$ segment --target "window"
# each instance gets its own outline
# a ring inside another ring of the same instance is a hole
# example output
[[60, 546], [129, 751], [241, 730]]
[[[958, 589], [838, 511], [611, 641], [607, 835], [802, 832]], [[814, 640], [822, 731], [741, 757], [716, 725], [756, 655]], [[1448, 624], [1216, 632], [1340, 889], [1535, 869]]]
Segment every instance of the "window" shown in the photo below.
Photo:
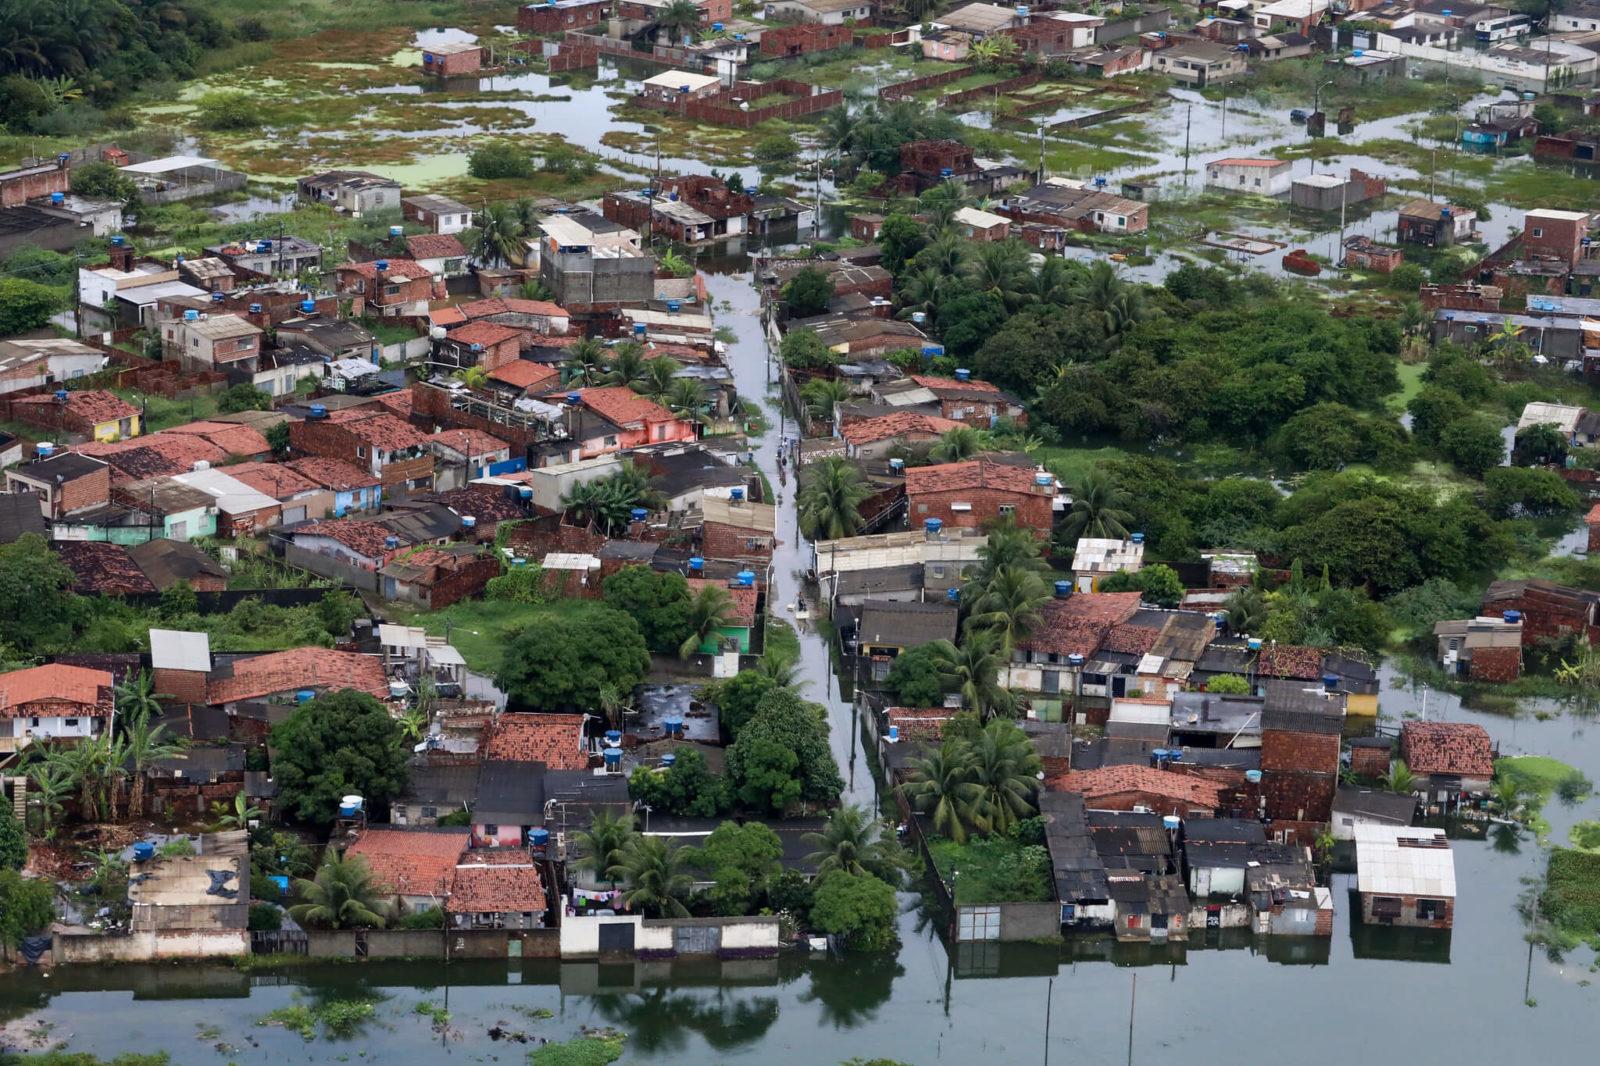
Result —
[[1016, 508], [1014, 504], [1003, 504], [998, 506], [998, 513], [1003, 516], [1014, 515]]
[[1126, 919], [1126, 927], [1129, 929], [1137, 929], [1141, 927], [1142, 923], [1142, 919], [1140, 915], [1136, 914], [1129, 914]]
[[398, 285], [390, 284], [391, 285], [386, 285], [384, 290], [386, 295], [398, 295], [400, 290]]
[[40, 724], [40, 718], [37, 716], [33, 716], [30, 721], [31, 727], [38, 727]]
[[199, 340], [196, 336], [196, 338], [191, 338], [191, 347], [198, 348], [199, 344]]
[[67, 728], [76, 728], [79, 724], [79, 719], [75, 718], [68, 718], [64, 720], [64, 726]]
[[1255, 187], [1260, 187], [1262, 183], [1261, 178], [1255, 178], [1253, 182]]
[[1417, 919], [1422, 920], [1441, 920], [1444, 916], [1446, 901], [1437, 899], [1418, 899], [1416, 906]]
[[437, 807], [433, 806], [422, 806], [420, 814], [423, 819], [437, 819]]
[[959, 502], [950, 504], [950, 510], [953, 512], [970, 512], [973, 504], [965, 502]]
[[1531, 235], [1536, 238], [1542, 237], [1542, 228], [1534, 227], [1531, 232]]
[[917, 504], [917, 512], [920, 514], [927, 514], [928, 510], [928, 506], [925, 504]]
[[1401, 901], [1399, 897], [1381, 896], [1374, 896], [1371, 902], [1371, 910], [1375, 919], [1386, 920], [1392, 920], [1401, 916]]
[[484, 828], [485, 835], [489, 837], [498, 837], [499, 827], [497, 824], [486, 824]]
[[249, 338], [243, 338], [238, 343], [238, 349], [241, 351], [248, 351], [252, 346], [252, 340]]
[[364, 446], [358, 446], [356, 449], [357, 458], [366, 458], [366, 450]]
[[1241, 175], [1239, 177], [1239, 185], [1243, 187], [1246, 183], [1246, 179], [1245, 176]]
[[604, 437], [604, 441], [607, 446], [615, 446], [617, 443], [617, 437], [613, 435]]

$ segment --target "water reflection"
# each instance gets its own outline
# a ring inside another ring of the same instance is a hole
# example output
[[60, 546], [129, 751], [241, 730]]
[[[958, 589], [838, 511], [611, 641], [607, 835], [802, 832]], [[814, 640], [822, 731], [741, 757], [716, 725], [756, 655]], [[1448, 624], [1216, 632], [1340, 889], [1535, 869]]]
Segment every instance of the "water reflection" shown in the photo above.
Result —
[[718, 1051], [735, 1050], [759, 1041], [777, 1020], [780, 1002], [773, 996], [743, 996], [723, 987], [695, 993], [679, 988], [658, 987], [627, 993], [605, 992], [591, 996], [589, 1003], [600, 1016], [628, 1033], [630, 1046], [648, 1054], [679, 1053], [688, 1050], [690, 1033], [697, 1034]]
[[875, 1020], [881, 1007], [888, 1003], [892, 994], [894, 981], [906, 973], [895, 952], [855, 952], [836, 959], [823, 958], [809, 966], [810, 988], [800, 996], [802, 1002], [816, 1004], [819, 1008], [819, 1022], [834, 1029], [851, 1029]]

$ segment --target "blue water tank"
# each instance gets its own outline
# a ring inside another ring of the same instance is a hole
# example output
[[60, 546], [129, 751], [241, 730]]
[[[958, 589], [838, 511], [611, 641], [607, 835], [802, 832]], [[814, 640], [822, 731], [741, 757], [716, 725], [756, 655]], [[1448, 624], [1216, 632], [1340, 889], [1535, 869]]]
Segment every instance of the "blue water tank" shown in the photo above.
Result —
[[1261, 650], [1263, 643], [1260, 638], [1247, 638], [1247, 647], [1251, 650], [1256, 651]]
[[1158, 762], [1161, 760], [1166, 758], [1168, 754], [1168, 749], [1152, 749], [1150, 753], [1151, 759]]
[[576, 404], [581, 402], [582, 397], [580, 392], [570, 392], [566, 394], [567, 403], [572, 404]]
[[1072, 585], [1071, 581], [1065, 580], [1054, 581], [1055, 596], [1058, 598], [1066, 598], [1070, 596], [1072, 592]]
[[711, 25], [714, 32], [721, 32], [723, 29], [723, 24], [720, 22], [715, 22]]
[[671, 313], [677, 313], [680, 308], [680, 302], [675, 300], [667, 302], [667, 310]]
[[1140, 544], [1144, 543], [1145, 535], [1142, 533], [1137, 532], [1130, 535], [1130, 541], [1134, 544]]
[[957, 588], [947, 588], [947, 600], [954, 602], [959, 600], [960, 596], [960, 590]]
[[63, 403], [67, 402], [69, 395], [68, 390], [64, 389], [59, 389], [54, 392], [54, 397], [57, 402]]
[[548, 845], [550, 834], [548, 829], [541, 827], [534, 827], [529, 829], [528, 834], [528, 843], [535, 848], [542, 848]]
[[635, 336], [644, 336], [647, 332], [647, 325], [644, 323], [635, 323], [633, 326], [633, 332]]
[[1176, 815], [1167, 815], [1163, 817], [1163, 827], [1169, 831], [1175, 831], [1179, 829], [1181, 825], [1181, 819]]
[[385, 259], [379, 259], [374, 263], [376, 271], [385, 271], [389, 269], [389, 261]]
[[938, 533], [942, 528], [942, 520], [937, 518], [929, 518], [924, 521], [925, 531], [929, 533]]
[[397, 550], [400, 545], [398, 536], [387, 536], [384, 543], [387, 550]]
[[518, 490], [520, 499], [524, 501], [528, 501], [531, 500], [533, 493], [531, 487], [523, 487]]
[[312, 404], [309, 409], [310, 415], [313, 419], [322, 419], [327, 417], [327, 410], [325, 405], [321, 404]]
[[621, 745], [623, 733], [619, 730], [612, 729], [605, 731], [605, 741], [607, 745], [614, 747]]
[[1338, 675], [1332, 674], [1323, 674], [1322, 679], [1325, 690], [1331, 692], [1337, 691], [1340, 679]]
[[1505, 622], [1509, 624], [1516, 624], [1520, 622], [1522, 617], [1520, 611], [1510, 610], [1502, 612], [1502, 617]]
[[143, 861], [151, 859], [154, 853], [154, 845], [148, 842], [138, 842], [133, 845], [133, 856], [136, 861]]
[[670, 735], [681, 735], [684, 730], [684, 719], [680, 716], [675, 715], [664, 718], [663, 725], [666, 732]]
[[262, 305], [258, 303], [251, 303], [249, 306], [249, 312], [253, 314], [262, 312]]
[[289, 878], [285, 875], [272, 875], [267, 878], [278, 887], [280, 895], [287, 895], [289, 891]]
[[970, 369], [964, 368], [957, 368], [955, 371], [955, 376], [958, 381], [962, 381], [964, 382], [970, 380]]
[[302, 314], [312, 314], [316, 312], [316, 305], [314, 300], [310, 299], [301, 300], [300, 307]]
[[193, 309], [186, 309], [184, 312], [184, 320], [187, 322], [194, 322], [198, 320], [198, 311]]
[[111, 236], [110, 245], [119, 247], [125, 244], [125, 239], [122, 235]]
[[898, 741], [899, 737], [898, 726], [892, 724], [889, 728], [888, 737], [889, 741], [894, 742]]
[[676, 754], [668, 752], [661, 756], [661, 765], [665, 768], [670, 768], [676, 763]]
[[744, 500], [744, 489], [737, 487], [730, 489], [730, 500], [737, 502]]
[[475, 516], [463, 516], [461, 520], [463, 529], [474, 530], [476, 525], [476, 520]]
[[54, 204], [60, 204], [64, 203], [64, 193], [58, 192], [53, 192], [51, 195], [51, 202]]
[[648, 516], [648, 511], [643, 508], [632, 508], [630, 512], [632, 521], [641, 522], [645, 521]]
[[309, 689], [302, 689], [296, 691], [296, 703], [302, 703], [309, 702], [315, 698], [315, 690]]
[[1168, 761], [1175, 762], [1181, 761], [1184, 752], [1180, 749], [1168, 749]]
[[1080, 654], [1071, 654], [1067, 657], [1069, 666], [1080, 667], [1084, 665], [1084, 656]]
[[222, 303], [225, 299], [225, 295], [220, 292], [213, 292], [211, 298], [213, 303]]
[[739, 585], [743, 587], [752, 587], [755, 579], [754, 572], [747, 570], [742, 570], [736, 575], [736, 579]]
[[526, 566], [526, 560], [522, 558], [513, 558], [510, 563], [511, 567], [516, 568], [522, 568]]
[[691, 557], [688, 561], [690, 571], [699, 571], [703, 570], [705, 560], [701, 557]]
[[901, 473], [904, 469], [904, 460], [899, 458], [890, 458], [889, 464], [892, 471], [896, 473]]
[[1262, 771], [1252, 769], [1245, 772], [1246, 782], [1253, 784], [1259, 784], [1262, 780]]
[[622, 752], [620, 748], [615, 748], [609, 747], [603, 750], [603, 758], [607, 767], [615, 767], [621, 764]]

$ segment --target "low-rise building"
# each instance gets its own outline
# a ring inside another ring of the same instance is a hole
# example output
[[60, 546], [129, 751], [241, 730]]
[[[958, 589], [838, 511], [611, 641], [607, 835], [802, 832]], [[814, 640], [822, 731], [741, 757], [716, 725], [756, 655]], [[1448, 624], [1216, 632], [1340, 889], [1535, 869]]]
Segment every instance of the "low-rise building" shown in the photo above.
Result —
[[[473, 210], [468, 206], [451, 198], [432, 194], [403, 197], [400, 202], [403, 218], [428, 227], [431, 232], [437, 234], [457, 234], [472, 226]], [[527, 5], [533, 7], [543, 9], [543, 5]], [[571, 4], [574, 0], [562, 0]]]
[[[997, 210], [1018, 223], [1034, 224], [1023, 230], [1023, 240], [1048, 251], [1059, 251], [1065, 244], [1065, 234], [1070, 231], [1118, 233], [1139, 233], [1148, 228], [1148, 204], [1106, 192], [1097, 185], [1087, 185], [1072, 179], [1052, 178], [1021, 193], [1005, 197]], [[1053, 228], [1060, 229], [1060, 233], [1048, 232]]]
[[298, 278], [302, 273], [321, 271], [323, 248], [314, 242], [291, 234], [273, 236], [244, 240], [204, 248], [208, 256], [219, 259], [234, 269], [274, 278]]
[[39, 450], [31, 462], [7, 469], [5, 473], [7, 492], [32, 492], [38, 497], [40, 509], [45, 518], [58, 519], [103, 507], [109, 502], [111, 489], [111, 467], [102, 460], [74, 453], [51, 451]]
[[1368, 270], [1381, 274], [1389, 274], [1404, 261], [1403, 251], [1396, 247], [1377, 244], [1364, 235], [1354, 235], [1345, 240], [1345, 265], [1351, 269]]
[[1003, 463], [986, 456], [968, 461], [907, 469], [905, 483], [909, 522], [938, 530], [941, 526], [977, 528], [992, 519], [1009, 518], [1041, 538], [1048, 537], [1052, 525], [1055, 482], [1051, 475]]
[[449, 899], [445, 907], [448, 929], [530, 929], [544, 927], [548, 902], [539, 867], [529, 847], [472, 851], [461, 854], [452, 878]]
[[264, 331], [239, 315], [201, 313], [192, 310], [162, 324], [163, 359], [179, 361], [190, 372], [238, 369], [253, 371], [260, 352]]
[[401, 186], [399, 182], [364, 171], [331, 171], [301, 179], [297, 183], [297, 193], [303, 202], [323, 204], [346, 213], [364, 213], [400, 205]]
[[1422, 198], [1407, 202], [1399, 210], [1396, 226], [1397, 241], [1418, 244], [1430, 247], [1446, 247], [1474, 239], [1476, 235], [1474, 224], [1477, 217], [1476, 211], [1449, 204], [1431, 202]]
[[1011, 220], [1004, 216], [972, 207], [961, 207], [952, 215], [952, 223], [960, 234], [971, 240], [982, 242], [1004, 241], [1009, 235]]
[[1413, 795], [1364, 788], [1352, 785], [1340, 785], [1337, 791], [1333, 807], [1331, 831], [1336, 840], [1355, 841], [1356, 826], [1409, 827], [1414, 819], [1417, 805]]
[[1290, 192], [1292, 184], [1291, 172], [1292, 163], [1286, 160], [1227, 157], [1206, 163], [1206, 186], [1222, 191], [1247, 193], [1265, 196], [1277, 196]]
[[1290, 192], [1291, 202], [1296, 207], [1325, 212], [1338, 212], [1368, 200], [1384, 195], [1387, 186], [1384, 181], [1352, 168], [1347, 179], [1331, 173], [1316, 173], [1293, 179]]
[[380, 657], [319, 647], [304, 647], [234, 659], [216, 666], [208, 678], [206, 701], [214, 706], [233, 707], [243, 701], [256, 701], [308, 691], [317, 694], [355, 689], [381, 699], [389, 698], [389, 683]]
[[1098, 591], [1099, 581], [1110, 574], [1121, 572], [1136, 573], [1142, 568], [1144, 549], [1144, 535], [1135, 533], [1124, 539], [1108, 538], [1079, 538], [1071, 565], [1076, 592], [1093, 593]]
[[20, 420], [40, 427], [83, 436], [96, 441], [115, 441], [138, 436], [142, 431], [143, 412], [114, 393], [104, 390], [92, 389], [75, 391], [59, 390], [52, 394], [20, 397], [11, 401], [13, 414]]
[[364, 862], [374, 881], [404, 911], [413, 912], [430, 908], [443, 908], [448, 899], [457, 864], [470, 845], [470, 834], [466, 828], [371, 826], [345, 851], [345, 860], [358, 859]]
[[1248, 51], [1203, 40], [1187, 40], [1156, 51], [1151, 54], [1151, 68], [1154, 72], [1167, 75], [1189, 87], [1199, 89], [1231, 81], [1247, 72]]
[[1452, 928], [1456, 883], [1452, 851], [1444, 829], [1357, 823], [1353, 828], [1356, 847], [1357, 885], [1363, 923], [1439, 929]]
[[352, 314], [359, 318], [369, 311], [381, 316], [424, 316], [428, 314], [430, 301], [437, 295], [434, 275], [426, 268], [413, 260], [395, 259], [380, 259], [364, 263], [349, 263], [339, 266], [336, 272], [338, 292], [353, 299]]
[[352, 464], [378, 477], [383, 485], [391, 491], [427, 491], [432, 485], [434, 473], [434, 456], [425, 434], [386, 411], [356, 408], [327, 413], [323, 418], [313, 418], [290, 424], [290, 443], [293, 451]]
[[523, 4], [518, 10], [517, 27], [520, 32], [539, 35], [563, 33], [570, 30], [580, 30], [601, 24], [612, 7], [610, 0], [544, 0], [544, 2]]
[[472, 43], [456, 41], [433, 44], [423, 49], [422, 60], [423, 73], [439, 77], [455, 77], [475, 74], [484, 64], [484, 47]]
[[1510, 681], [1519, 678], [1522, 666], [1523, 625], [1519, 611], [1508, 611], [1501, 615], [1439, 621], [1434, 628], [1439, 663], [1448, 671], [1479, 681]]
[[0, 341], [0, 394], [77, 379], [104, 369], [110, 360], [103, 352], [74, 340], [63, 338], [18, 338]]
[[1062, 781], [1061, 791], [1082, 793], [1087, 807], [1094, 810], [1151, 811], [1160, 815], [1176, 815], [1181, 818], [1210, 818], [1221, 804], [1221, 786], [1204, 778], [1142, 765], [1132, 764], [1069, 772]]
[[850, 21], [859, 22], [871, 20], [877, 7], [877, 0], [771, 0], [766, 5], [766, 16], [825, 25], [842, 25]]
[[0, 750], [15, 752], [37, 739], [62, 739], [94, 737], [107, 731], [113, 712], [112, 690], [113, 680], [110, 672], [60, 664], [51, 664], [0, 674], [0, 721], [9, 720], [9, 725], [0, 729]]
[[468, 250], [454, 234], [430, 234], [412, 235], [406, 238], [406, 247], [409, 254], [418, 265], [435, 277], [448, 279], [464, 277], [469, 273], [468, 262]]
[[1458, 799], [1462, 794], [1481, 795], [1489, 791], [1494, 771], [1495, 747], [1486, 731], [1478, 724], [1455, 722], [1428, 722], [1409, 720], [1403, 724], [1400, 737], [1400, 757], [1410, 771], [1419, 791], [1424, 792], [1430, 801], [1443, 802]]

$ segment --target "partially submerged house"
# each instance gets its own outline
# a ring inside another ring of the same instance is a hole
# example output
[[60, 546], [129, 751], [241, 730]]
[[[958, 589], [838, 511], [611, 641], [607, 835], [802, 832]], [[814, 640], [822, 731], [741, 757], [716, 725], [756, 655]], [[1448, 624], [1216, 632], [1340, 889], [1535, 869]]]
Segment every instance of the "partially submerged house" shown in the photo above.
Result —
[[1412, 774], [1417, 790], [1425, 793], [1430, 800], [1443, 802], [1465, 795], [1482, 795], [1489, 791], [1494, 771], [1495, 748], [1486, 730], [1478, 724], [1455, 722], [1427, 722], [1411, 720], [1403, 724], [1400, 736], [1400, 757]]
[[1359, 824], [1354, 827], [1358, 871], [1357, 883], [1362, 919], [1365, 923], [1443, 929], [1452, 928], [1456, 885], [1453, 856], [1445, 830], [1436, 828]]

